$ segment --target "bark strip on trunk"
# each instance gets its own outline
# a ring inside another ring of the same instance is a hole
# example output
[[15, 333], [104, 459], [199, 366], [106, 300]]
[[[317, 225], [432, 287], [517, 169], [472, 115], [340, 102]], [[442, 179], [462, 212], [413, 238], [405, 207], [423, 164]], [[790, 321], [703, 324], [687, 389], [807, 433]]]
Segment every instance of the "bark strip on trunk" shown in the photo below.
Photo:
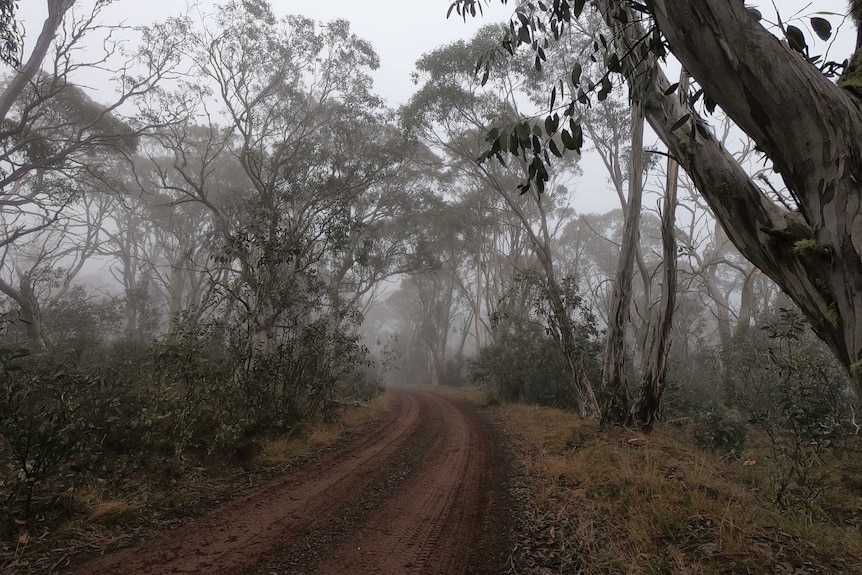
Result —
[[631, 143], [631, 152], [629, 182], [629, 196], [626, 208], [622, 241], [613, 289], [607, 329], [607, 340], [604, 358], [602, 387], [607, 395], [606, 403], [603, 407], [602, 422], [609, 424], [623, 424], [628, 420], [630, 401], [625, 368], [626, 358], [625, 340], [630, 311], [633, 273], [639, 235], [639, 224], [642, 204], [643, 142], [644, 120], [637, 101], [632, 102]]
[[661, 292], [661, 303], [648, 348], [639, 398], [633, 412], [634, 423], [647, 431], [651, 430], [658, 411], [662, 394], [664, 390], [670, 349], [672, 341], [673, 318], [676, 302], [677, 274], [677, 245], [675, 233], [675, 214], [677, 199], [679, 164], [671, 158], [668, 161], [667, 185], [662, 208], [661, 232], [662, 237], [664, 275]]
[[[745, 257], [776, 282], [800, 306], [816, 332], [828, 344], [853, 377], [857, 390], [862, 389], [862, 192], [862, 106], [859, 99], [830, 82], [818, 70], [762, 27], [740, 2], [705, 2], [701, 0], [648, 0], [648, 4], [674, 55], [704, 90], [768, 155], [799, 203], [799, 211], [790, 211], [773, 202], [711, 133], [691, 109], [666, 92], [670, 83], [652, 55], [636, 63], [628, 81], [642, 85], [644, 76], [655, 79], [645, 87], [645, 114], [652, 127], [689, 175], [734, 244]], [[594, 0], [613, 32], [620, 53], [638, 53], [632, 48], [643, 39], [643, 26], [631, 11], [626, 25], [617, 16], [627, 5], [619, 0]], [[689, 113], [690, 120], [674, 131], [670, 128]]]

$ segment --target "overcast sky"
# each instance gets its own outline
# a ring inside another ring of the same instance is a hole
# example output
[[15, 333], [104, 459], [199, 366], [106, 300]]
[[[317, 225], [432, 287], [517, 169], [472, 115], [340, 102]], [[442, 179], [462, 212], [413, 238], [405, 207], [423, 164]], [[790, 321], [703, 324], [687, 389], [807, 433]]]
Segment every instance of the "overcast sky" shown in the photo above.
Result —
[[[468, 19], [466, 23], [454, 14], [448, 20], [445, 16], [452, 0], [271, 0], [278, 15], [299, 14], [323, 21], [341, 18], [350, 21], [355, 32], [374, 46], [381, 58], [381, 67], [374, 77], [377, 91], [393, 105], [404, 104], [414, 89], [410, 76], [415, 61], [423, 54], [437, 47], [460, 38], [469, 38], [482, 24], [509, 19], [516, 1], [512, 0], [506, 5], [494, 0], [486, 8], [484, 18]], [[117, 0], [105, 13], [105, 21], [110, 22], [124, 20], [130, 24], [146, 24], [180, 13], [186, 5], [180, 0]], [[846, 0], [781, 0], [777, 3], [785, 20], [791, 20], [800, 13], [809, 16], [822, 13], [836, 25], [841, 19], [831, 14], [846, 12]], [[28, 44], [32, 44], [40, 28], [45, 12], [45, 0], [25, 0], [19, 4], [19, 20], [26, 26]], [[849, 22], [843, 28], [831, 56], [840, 60], [851, 51], [855, 35]], [[749, 2], [750, 6], [758, 4], [767, 20], [775, 21], [772, 2]], [[219, 2], [206, 0], [198, 3], [206, 10]], [[82, 9], [91, 5], [93, 0], [77, 0]]]
[[[409, 77], [415, 63], [421, 55], [441, 45], [463, 38], [469, 38], [481, 25], [506, 19], [512, 12], [512, 5], [505, 6], [498, 0], [486, 9], [484, 18], [468, 19], [466, 23], [455, 14], [446, 19], [451, 0], [270, 0], [278, 15], [299, 14], [321, 21], [344, 19], [351, 22], [351, 27], [358, 36], [370, 42], [381, 57], [381, 67], [375, 74], [375, 88], [393, 106], [405, 103], [415, 89]], [[105, 13], [105, 21], [112, 22], [124, 20], [130, 25], [147, 24], [183, 12], [185, 4], [182, 0], [117, 0]], [[25, 0], [19, 4], [19, 20], [26, 26], [29, 45], [34, 41], [43, 21], [45, 12], [45, 0]], [[221, 2], [206, 0], [198, 3], [205, 11]], [[92, 6], [92, 0], [77, 0], [82, 8]]]
[[[507, 20], [518, 2], [511, 0], [505, 6], [498, 0], [494, 0], [486, 8], [484, 17], [463, 21], [454, 14], [448, 20], [445, 16], [452, 0], [270, 0], [278, 15], [301, 14], [324, 22], [339, 18], [350, 20], [354, 33], [373, 44], [381, 59], [381, 68], [375, 74], [375, 89], [394, 107], [405, 103], [415, 89], [410, 77], [415, 62], [422, 54], [460, 38], [468, 38], [483, 24]], [[852, 53], [856, 36], [852, 25], [839, 17], [847, 11], [847, 0], [780, 0], [750, 1], [746, 4], [758, 6], [768, 22], [777, 22], [774, 5], [779, 7], [783, 21], [795, 24], [809, 34], [809, 43], [814, 43], [806, 18], [822, 14], [839, 29], [829, 53], [831, 59], [840, 61]], [[618, 207], [618, 200], [607, 184], [604, 169], [588, 154], [581, 163], [585, 174], [578, 184], [575, 196], [575, 208], [583, 212], [603, 212]], [[106, 24], [125, 20], [130, 25], [146, 24], [183, 12], [185, 4], [182, 0], [117, 0], [103, 13]], [[44, 19], [46, 0], [24, 0], [19, 3], [19, 19], [26, 27], [25, 46], [32, 46]], [[205, 0], [197, 3], [205, 10], [221, 2]], [[93, 0], [77, 0], [82, 9], [92, 6]], [[813, 53], [822, 54], [826, 46], [819, 41]]]

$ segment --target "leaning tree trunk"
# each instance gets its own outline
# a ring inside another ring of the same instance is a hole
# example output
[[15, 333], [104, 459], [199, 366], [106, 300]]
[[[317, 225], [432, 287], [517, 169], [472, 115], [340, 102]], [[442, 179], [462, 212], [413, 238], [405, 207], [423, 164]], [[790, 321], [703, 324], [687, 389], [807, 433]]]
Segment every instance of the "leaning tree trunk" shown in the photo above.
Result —
[[585, 369], [583, 351], [578, 343], [574, 327], [563, 299], [563, 295], [555, 272], [546, 215], [539, 194], [534, 190], [537, 208], [541, 217], [542, 237], [538, 236], [532, 227], [531, 222], [517, 200], [504, 187], [497, 187], [498, 192], [521, 222], [524, 230], [529, 238], [535, 253], [543, 269], [547, 284], [546, 293], [551, 310], [558, 346], [565, 357], [578, 403], [579, 416], [585, 419], [599, 419], [601, 414], [595, 393]]
[[32, 84], [42, 69], [44, 60], [49, 52], [53, 41], [62, 25], [65, 14], [74, 4], [76, 0], [48, 0], [48, 13], [34, 47], [28, 59], [12, 78], [0, 96], [0, 121], [5, 121], [12, 108], [25, 89]]
[[[711, 99], [765, 152], [798, 202], [798, 211], [790, 211], [772, 201], [690, 109], [668, 93], [670, 84], [653, 56], [639, 61], [627, 56], [627, 65], [634, 70], [628, 81], [640, 85], [646, 76], [654, 79], [644, 88], [647, 120], [689, 175], [738, 250], [773, 280], [800, 306], [814, 329], [847, 368], [858, 391], [862, 391], [862, 105], [857, 97], [832, 83], [800, 55], [767, 31], [741, 2], [706, 2], [702, 0], [645, 0], [673, 53]], [[593, 0], [614, 32], [619, 53], [634, 55], [645, 31], [626, 3], [616, 0]], [[685, 115], [691, 114], [686, 122], [672, 130]]]
[[568, 366], [578, 401], [578, 408], [580, 417], [586, 419], [598, 419], [600, 415], [598, 403], [584, 365], [583, 352], [578, 344], [576, 335], [557, 282], [549, 265], [545, 265], [548, 282], [547, 296], [553, 313], [557, 319], [558, 343], [565, 358]]
[[668, 162], [667, 187], [663, 202], [661, 223], [664, 275], [661, 292], [661, 304], [647, 352], [639, 399], [633, 411], [634, 423], [646, 431], [651, 430], [659, 408], [660, 401], [665, 385], [669, 354], [672, 338], [673, 316], [676, 302], [677, 274], [677, 245], [675, 233], [675, 213], [677, 202], [677, 195], [679, 164], [671, 158]]
[[602, 422], [609, 424], [624, 424], [629, 418], [629, 397], [625, 369], [626, 354], [625, 343], [626, 330], [629, 319], [635, 254], [639, 238], [639, 224], [642, 204], [643, 144], [644, 121], [638, 102], [634, 101], [632, 105], [632, 129], [629, 183], [629, 198], [626, 211], [622, 242], [613, 289], [607, 329], [607, 338], [603, 368], [602, 387], [607, 394], [607, 399], [602, 411]]

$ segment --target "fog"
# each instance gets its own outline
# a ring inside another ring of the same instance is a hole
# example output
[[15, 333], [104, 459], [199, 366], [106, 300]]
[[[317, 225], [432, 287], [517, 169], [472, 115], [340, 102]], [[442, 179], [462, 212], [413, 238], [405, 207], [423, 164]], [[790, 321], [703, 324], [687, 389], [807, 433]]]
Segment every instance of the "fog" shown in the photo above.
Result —
[[[816, 423], [848, 421], [856, 399], [846, 381], [851, 354], [838, 348], [850, 304], [824, 279], [842, 260], [805, 219], [815, 212], [766, 155], [678, 65], [644, 14], [611, 20], [589, 9], [553, 42], [544, 2], [531, 17], [495, 1], [480, 18], [445, 17], [451, 2], [248, 1], [200, 2], [179, 10], [173, 1], [81, 3], [52, 19], [42, 2], [23, 2], [17, 14], [23, 32], [20, 63], [7, 52], [0, 157], [0, 361], [11, 422], [48, 421], [40, 436], [53, 458], [12, 457], [17, 440], [0, 443], [0, 486], [14, 485], [27, 513], [44, 476], [62, 487], [72, 467], [89, 470], [83, 454], [117, 454], [113, 463], [188, 467], [185, 457], [228, 456], [255, 440], [338, 419], [346, 407], [373, 399], [389, 384], [480, 388], [496, 401], [534, 403], [572, 411], [584, 419], [651, 428], [657, 420], [793, 422], [763, 406], [810, 405]], [[818, 3], [782, 2], [780, 23], [772, 4], [758, 3], [769, 45], [822, 90], [835, 90], [855, 42], [843, 1]], [[654, 43], [626, 44], [631, 29]], [[841, 237], [843, 254], [852, 254], [857, 238]], [[753, 197], [759, 202], [747, 212], [731, 212]], [[707, 148], [716, 164], [698, 164]], [[50, 44], [35, 41], [43, 25]], [[780, 218], [783, 228], [756, 218]]]

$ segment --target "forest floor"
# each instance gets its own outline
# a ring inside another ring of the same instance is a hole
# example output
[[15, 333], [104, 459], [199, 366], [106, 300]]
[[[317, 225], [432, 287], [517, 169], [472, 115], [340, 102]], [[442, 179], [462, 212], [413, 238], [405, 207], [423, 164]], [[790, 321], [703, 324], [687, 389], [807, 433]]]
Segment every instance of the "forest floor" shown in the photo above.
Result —
[[[508, 573], [519, 575], [581, 574], [596, 575], [651, 575], [656, 574], [693, 575], [785, 574], [804, 575], [862, 574], [862, 437], [849, 436], [839, 448], [812, 461], [804, 480], [795, 475], [788, 488], [786, 459], [775, 457], [766, 437], [750, 428], [744, 450], [722, 456], [695, 447], [692, 425], [659, 425], [649, 436], [626, 428], [604, 428], [562, 410], [519, 404], [494, 407], [490, 413], [504, 422], [513, 454], [511, 480], [515, 492], [516, 536]], [[783, 506], [776, 505], [776, 489], [791, 490], [800, 497]]]
[[32, 532], [0, 570], [9, 574], [122, 575], [182, 573], [268, 575], [465, 574], [512, 575], [590, 574], [862, 574], [862, 439], [853, 437], [831, 456], [820, 459], [810, 475], [818, 484], [817, 497], [798, 507], [778, 509], [773, 503], [776, 471], [763, 440], [755, 435], [744, 453], [721, 457], [694, 447], [690, 428], [660, 425], [649, 437], [625, 428], [604, 429], [561, 410], [514, 404], [499, 406], [478, 390], [393, 389], [368, 404], [348, 410], [341, 424], [308, 429], [304, 437], [275, 440], [253, 455], [250, 470], [190, 470], [167, 485], [143, 487], [123, 500], [93, 499], [76, 520], [56, 531]]

